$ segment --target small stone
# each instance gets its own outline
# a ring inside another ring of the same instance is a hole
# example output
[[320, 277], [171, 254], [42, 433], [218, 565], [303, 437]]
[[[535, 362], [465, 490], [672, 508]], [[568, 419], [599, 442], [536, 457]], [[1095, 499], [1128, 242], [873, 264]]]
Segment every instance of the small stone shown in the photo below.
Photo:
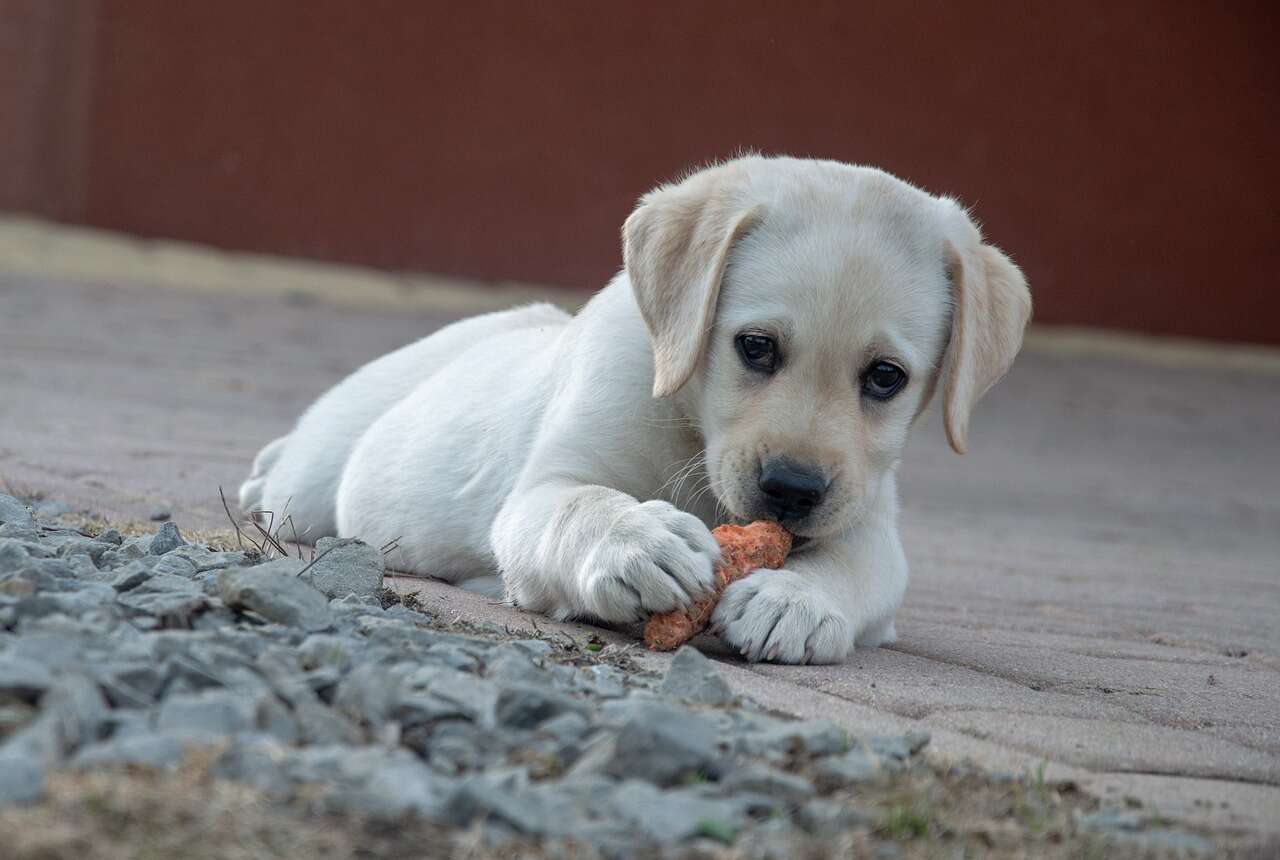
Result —
[[166, 560], [172, 558], [182, 558], [192, 565], [198, 574], [230, 567], [241, 566], [251, 561], [250, 554], [244, 551], [234, 551], [216, 552], [201, 546], [189, 544], [183, 544], [166, 555]]
[[362, 598], [354, 594], [350, 594], [345, 597], [330, 600], [330, 607], [336, 613], [352, 616], [380, 616], [385, 613], [378, 598], [368, 599]]
[[601, 698], [620, 698], [626, 695], [626, 676], [615, 667], [604, 664], [595, 664], [581, 670], [581, 676], [587, 680], [588, 689]]
[[873, 779], [880, 775], [881, 769], [878, 759], [861, 748], [857, 748], [843, 754], [824, 757], [818, 760], [814, 770], [815, 780], [824, 790], [833, 791]]
[[327, 630], [333, 626], [334, 618], [327, 599], [313, 587], [297, 578], [301, 564], [295, 560], [282, 559], [255, 567], [227, 569], [220, 574], [219, 584], [223, 601], [232, 608], [252, 610], [271, 621], [312, 632]]
[[249, 696], [227, 690], [212, 689], [199, 692], [168, 695], [160, 705], [155, 720], [156, 728], [199, 738], [215, 739], [222, 736], [251, 732], [260, 728], [269, 730], [277, 717], [279, 702], [271, 695]]
[[341, 675], [335, 668], [323, 668], [302, 674], [302, 679], [308, 688], [321, 700], [332, 705], [339, 682], [343, 679]]
[[851, 747], [848, 732], [832, 722], [819, 720], [787, 722], [760, 732], [743, 735], [737, 739], [737, 750], [750, 755], [773, 756], [819, 756], [845, 752]]
[[756, 793], [789, 801], [801, 801], [813, 796], [815, 792], [814, 786], [809, 780], [797, 775], [789, 774], [761, 764], [751, 764], [735, 770], [723, 778], [719, 784], [722, 791], [732, 794], [740, 792]]
[[[16, 573], [26, 566], [32, 555], [31, 547], [21, 540], [3, 537], [0, 541], [0, 574]], [[31, 546], [39, 548], [37, 544]]]
[[193, 616], [208, 606], [209, 599], [197, 584], [181, 576], [160, 573], [152, 575], [136, 586], [118, 596], [116, 602], [130, 610], [155, 617], [166, 627], [186, 628], [190, 626]]
[[393, 605], [384, 610], [384, 615], [389, 618], [395, 619], [415, 625], [429, 621], [434, 616], [426, 610], [415, 610], [402, 605]]
[[390, 716], [405, 729], [414, 729], [443, 720], [472, 720], [475, 715], [472, 711], [460, 704], [425, 692], [403, 694], [396, 702]]
[[571, 743], [580, 740], [590, 730], [590, 724], [586, 716], [577, 711], [568, 711], [551, 718], [540, 724], [539, 731], [543, 734], [551, 737], [562, 743]]
[[356, 724], [336, 710], [317, 701], [309, 702], [303, 701], [294, 706], [293, 716], [297, 723], [299, 737], [303, 743], [320, 745], [343, 744], [353, 745], [363, 743], [364, 733]]
[[[448, 776], [480, 772], [504, 757], [505, 751], [495, 743], [495, 738], [473, 723], [450, 719], [446, 719], [429, 727], [408, 727], [403, 741], [404, 745], [426, 759], [434, 770]], [[528, 751], [532, 747], [524, 747], [521, 751]]]
[[851, 827], [876, 824], [876, 816], [860, 810], [848, 802], [843, 802], [825, 798], [814, 798], [800, 805], [795, 814], [795, 820], [798, 825], [810, 833], [826, 833], [845, 830]]
[[411, 755], [397, 755], [374, 771], [363, 785], [331, 795], [330, 800], [346, 810], [378, 818], [395, 820], [410, 814], [425, 817], [436, 817], [442, 814], [454, 790], [451, 783], [435, 773]]
[[78, 624], [70, 623], [49, 629], [31, 630], [16, 638], [6, 656], [34, 661], [54, 670], [78, 669], [83, 665], [85, 652], [88, 646], [89, 638]]
[[169, 520], [172, 515], [171, 511], [165, 506], [155, 506], [151, 511], [149, 515], [149, 520], [156, 522], [161, 522]]
[[123, 541], [123, 537], [120, 532], [113, 528], [109, 528], [98, 535], [96, 539], [100, 542], [115, 546], [121, 545]]
[[134, 561], [116, 570], [110, 584], [117, 592], [125, 592], [133, 589], [150, 579], [153, 574], [149, 566]]
[[400, 689], [403, 677], [407, 672], [407, 667], [395, 666], [392, 670], [366, 671], [359, 669], [349, 672], [337, 685], [333, 698], [334, 706], [351, 719], [370, 726], [377, 727], [385, 723], [400, 697]]
[[0, 525], [0, 539], [15, 539], [28, 542], [37, 542], [40, 538], [40, 533], [33, 521], [27, 522], [14, 521]]
[[718, 841], [729, 842], [745, 822], [739, 807], [729, 801], [705, 798], [687, 790], [664, 792], [647, 783], [629, 779], [615, 790], [612, 801], [615, 812], [619, 817], [629, 821], [647, 837], [661, 843], [679, 842], [698, 836], [706, 836]]
[[152, 569], [152, 573], [181, 577], [187, 579], [192, 579], [198, 574], [195, 565], [187, 559], [171, 552], [158, 559]]
[[149, 551], [151, 555], [161, 556], [182, 546], [186, 545], [186, 541], [182, 537], [176, 524], [169, 522], [165, 522], [152, 538], [149, 545]]
[[33, 522], [32, 513], [24, 503], [14, 497], [0, 493], [0, 524], [14, 523], [20, 525], [28, 524]]
[[105, 767], [142, 766], [159, 769], [174, 770], [181, 764], [185, 757], [190, 738], [182, 734], [158, 733], [149, 732], [145, 734], [134, 734], [112, 739], [86, 747], [72, 758], [69, 766], [83, 770]]
[[110, 721], [109, 707], [97, 684], [91, 679], [81, 674], [67, 674], [59, 678], [41, 700], [42, 718], [49, 720], [55, 729], [61, 753], [75, 750], [88, 743], [96, 742], [103, 736]]
[[533, 729], [548, 720], [566, 713], [585, 713], [586, 709], [582, 703], [547, 688], [528, 684], [510, 684], [499, 691], [495, 706], [495, 717], [499, 725], [515, 729]]
[[217, 778], [235, 781], [246, 785], [275, 800], [288, 801], [294, 794], [293, 782], [295, 777], [287, 772], [291, 761], [290, 752], [276, 740], [263, 735], [250, 734], [233, 737], [210, 767], [210, 773]]
[[17, 702], [8, 704], [0, 704], [0, 741], [29, 724], [36, 716], [38, 712], [34, 706]]
[[53, 675], [46, 666], [33, 660], [14, 656], [0, 655], [0, 705], [16, 703], [35, 704], [40, 698], [54, 683]]
[[446, 666], [453, 669], [477, 674], [481, 666], [481, 662], [474, 653], [451, 643], [443, 642], [431, 645], [426, 651], [424, 657], [433, 663]]
[[449, 821], [458, 826], [467, 826], [476, 820], [501, 822], [518, 833], [535, 835], [546, 833], [551, 823], [541, 796], [524, 788], [520, 783], [502, 775], [484, 774], [464, 780], [450, 798], [446, 811]]
[[615, 748], [607, 765], [606, 771], [621, 778], [638, 778], [663, 786], [675, 784], [685, 777], [707, 771], [718, 759], [715, 728], [702, 717], [684, 709], [657, 702], [645, 702], [633, 708], [618, 734]]
[[547, 679], [546, 672], [534, 664], [526, 651], [512, 647], [509, 643], [497, 648], [493, 655], [487, 659], [485, 673], [486, 677], [502, 682], [535, 682]]
[[1178, 857], [1201, 856], [1212, 856], [1217, 853], [1215, 844], [1211, 840], [1196, 834], [1181, 832], [1169, 829], [1156, 829], [1138, 834], [1125, 835], [1122, 842], [1134, 844], [1139, 851], [1145, 852], [1150, 856], [1174, 856]]
[[357, 539], [347, 538], [322, 537], [315, 544], [316, 556], [302, 577], [328, 597], [336, 599], [354, 594], [362, 598], [377, 596], [381, 590], [384, 571], [383, 555], [375, 548]]
[[916, 754], [930, 742], [930, 734], [926, 731], [912, 731], [900, 736], [879, 736], [870, 738], [867, 743], [870, 750], [884, 758], [896, 761], [902, 762]]
[[516, 640], [506, 643], [511, 647], [523, 651], [530, 657], [536, 660], [540, 660], [545, 657], [550, 655], [553, 651], [552, 645], [547, 641], [538, 639], [527, 639], [523, 640]]
[[1100, 833], [1132, 833], [1142, 830], [1145, 824], [1145, 817], [1137, 811], [1129, 810], [1114, 806], [1104, 806], [1095, 812], [1079, 815], [1078, 820], [1086, 829]]
[[459, 708], [466, 717], [483, 725], [491, 725], [494, 719], [495, 708], [499, 693], [499, 688], [489, 680], [472, 677], [461, 673], [452, 673], [439, 676], [430, 682], [429, 693]]
[[65, 558], [69, 558], [75, 555], [87, 555], [95, 564], [105, 552], [111, 548], [109, 544], [75, 533], [48, 535], [45, 539], [45, 546], [55, 549], [58, 556]]
[[732, 690], [711, 661], [695, 648], [685, 645], [677, 651], [659, 688], [660, 693], [701, 705], [718, 706], [731, 702], [734, 697]]
[[[266, 780], [283, 771], [292, 780], [310, 783], [325, 783], [332, 787], [322, 800], [329, 807], [381, 818], [397, 818], [409, 813], [432, 817], [442, 814], [452, 788], [452, 781], [436, 774], [405, 749], [336, 746], [302, 748], [267, 772], [259, 769], [258, 780]], [[249, 755], [239, 757], [240, 772], [263, 761], [280, 760], [279, 752], [269, 757], [256, 750], [249, 750]]]
[[322, 667], [332, 667], [344, 672], [352, 665], [352, 647], [350, 641], [342, 637], [325, 634], [314, 634], [307, 637], [298, 648], [298, 656], [300, 664], [306, 671]]
[[136, 708], [147, 707], [155, 701], [159, 694], [165, 677], [154, 664], [146, 661], [122, 661], [96, 664], [92, 670], [95, 679], [103, 690], [110, 704], [115, 708], [129, 707]]
[[285, 743], [291, 744], [297, 741], [299, 736], [299, 727], [292, 711], [275, 696], [264, 692], [257, 701], [256, 724], [261, 730]]
[[11, 749], [7, 745], [0, 748], [0, 808], [10, 804], [20, 804], [33, 803], [42, 797], [46, 789], [46, 774], [44, 764], [39, 756], [25, 750]]

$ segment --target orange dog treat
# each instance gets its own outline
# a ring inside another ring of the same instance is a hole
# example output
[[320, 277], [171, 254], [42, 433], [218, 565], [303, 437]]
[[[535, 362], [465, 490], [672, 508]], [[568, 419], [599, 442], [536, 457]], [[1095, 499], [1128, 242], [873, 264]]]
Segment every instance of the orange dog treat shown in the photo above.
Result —
[[691, 639], [706, 627], [722, 593], [732, 583], [760, 568], [781, 568], [792, 545], [792, 535], [775, 521], [757, 521], [747, 526], [721, 525], [711, 532], [721, 547], [722, 557], [715, 569], [715, 594], [684, 609], [652, 616], [645, 628], [644, 639], [650, 649], [658, 651], [673, 650]]

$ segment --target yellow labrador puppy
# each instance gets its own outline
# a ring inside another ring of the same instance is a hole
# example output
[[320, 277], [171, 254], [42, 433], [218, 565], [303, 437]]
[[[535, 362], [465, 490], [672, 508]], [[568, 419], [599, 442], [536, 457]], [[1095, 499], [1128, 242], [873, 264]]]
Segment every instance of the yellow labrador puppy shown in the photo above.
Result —
[[542, 304], [464, 320], [368, 364], [317, 400], [288, 435], [264, 447], [240, 493], [241, 508], [289, 509], [307, 536], [356, 535], [375, 545], [399, 538], [398, 567], [452, 581], [497, 575], [510, 603], [555, 616], [628, 622], [686, 605], [709, 589], [718, 550], [708, 528], [726, 520], [778, 519], [802, 539], [784, 570], [746, 579], [731, 586], [713, 618], [714, 630], [750, 660], [842, 662], [856, 646], [891, 642], [908, 571], [897, 529], [896, 470], [911, 426], [940, 384], [947, 435], [961, 453], [973, 405], [1011, 366], [1030, 313], [1030, 294], [1018, 267], [982, 237], [963, 209], [877, 170], [827, 161], [749, 157], [708, 168], [645, 196], [623, 227], [625, 269], [574, 317]]

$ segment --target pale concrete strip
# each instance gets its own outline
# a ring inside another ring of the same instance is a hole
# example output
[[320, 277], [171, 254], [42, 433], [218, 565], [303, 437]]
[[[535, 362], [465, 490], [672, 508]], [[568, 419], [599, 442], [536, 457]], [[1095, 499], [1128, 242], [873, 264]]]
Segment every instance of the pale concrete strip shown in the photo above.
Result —
[[[194, 243], [163, 239], [143, 239], [122, 233], [57, 223], [20, 214], [0, 212], [0, 271], [19, 275], [197, 290], [303, 297], [356, 307], [415, 307], [462, 315], [499, 309], [533, 301], [550, 301], [572, 311], [589, 297], [589, 292], [514, 282], [484, 283], [419, 272], [393, 272], [364, 266], [336, 264], [283, 256], [219, 250]], [[1280, 348], [1138, 334], [1067, 326], [1032, 325], [1027, 337], [1026, 348], [1050, 354], [1107, 356], [1171, 366], [1199, 365], [1211, 361], [1221, 368], [1280, 373]]]
[[0, 273], [109, 284], [122, 283], [182, 290], [315, 299], [336, 305], [366, 308], [428, 308], [437, 313], [472, 314], [532, 301], [552, 301], [572, 310], [586, 298], [584, 292], [508, 282], [479, 284], [475, 282], [422, 273], [397, 273], [355, 265], [344, 265], [271, 255], [223, 251], [192, 243], [161, 239], [143, 239], [116, 232], [59, 224], [25, 216], [0, 214]]

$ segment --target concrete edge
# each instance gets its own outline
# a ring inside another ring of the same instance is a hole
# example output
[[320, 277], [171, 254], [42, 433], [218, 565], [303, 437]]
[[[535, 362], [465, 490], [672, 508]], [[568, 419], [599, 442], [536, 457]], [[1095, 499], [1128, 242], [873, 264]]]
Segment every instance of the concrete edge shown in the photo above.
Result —
[[[219, 249], [177, 240], [145, 239], [111, 231], [61, 224], [22, 214], [0, 213], [0, 271], [33, 276], [123, 284], [139, 284], [180, 290], [237, 292], [249, 295], [302, 296], [343, 306], [382, 308], [427, 308], [462, 314], [483, 312], [535, 301], [550, 301], [571, 311], [583, 305], [591, 292], [516, 282], [484, 282], [416, 272], [392, 272], [368, 267]], [[1067, 356], [1118, 357], [1167, 366], [1201, 366], [1210, 361], [1218, 368], [1280, 374], [1280, 347], [1141, 334], [1090, 328], [1033, 324], [1026, 335], [1026, 349], [1036, 353]]]

